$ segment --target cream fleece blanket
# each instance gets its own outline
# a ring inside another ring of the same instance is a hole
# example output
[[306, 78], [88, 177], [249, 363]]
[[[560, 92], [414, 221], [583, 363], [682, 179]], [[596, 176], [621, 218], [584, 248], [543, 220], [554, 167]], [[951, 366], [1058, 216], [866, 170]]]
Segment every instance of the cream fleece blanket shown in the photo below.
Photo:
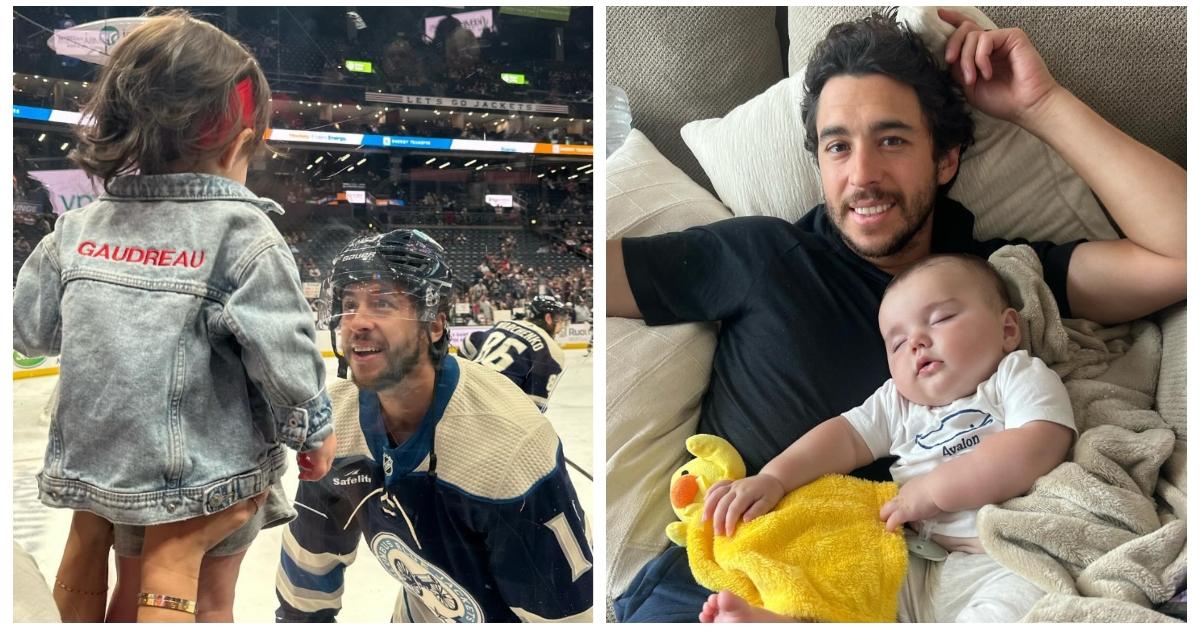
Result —
[[1030, 247], [1007, 246], [994, 253], [989, 260], [1007, 280], [1014, 305], [1021, 313], [1022, 347], [1039, 357], [1062, 377], [1070, 395], [1079, 435], [1067, 461], [1037, 481], [1029, 494], [979, 511], [978, 528], [983, 547], [999, 562], [1049, 592], [1031, 611], [1025, 621], [1174, 621], [1149, 609], [1169, 599], [1186, 577], [1186, 440], [1176, 452], [1176, 436], [1153, 406], [1162, 351], [1160, 330], [1145, 320], [1107, 328], [1085, 320], [1061, 319], [1054, 297], [1042, 279], [1042, 266]]

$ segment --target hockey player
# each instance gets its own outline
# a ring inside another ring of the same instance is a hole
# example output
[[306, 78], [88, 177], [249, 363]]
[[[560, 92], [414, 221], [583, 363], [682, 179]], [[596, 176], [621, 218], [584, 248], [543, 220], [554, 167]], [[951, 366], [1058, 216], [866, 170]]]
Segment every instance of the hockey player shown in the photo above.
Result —
[[511, 320], [501, 321], [488, 330], [474, 332], [464, 339], [460, 353], [466, 358], [495, 370], [509, 378], [531, 398], [544, 414], [548, 406], [548, 400], [564, 369], [565, 359], [563, 350], [555, 338], [569, 320], [569, 308], [553, 296], [537, 296], [532, 299], [527, 309], [527, 320]]
[[361, 538], [384, 569], [403, 585], [391, 619], [406, 622], [591, 621], [592, 561], [584, 514], [566, 470], [560, 441], [549, 423], [519, 390], [489, 368], [449, 355], [447, 318], [452, 299], [451, 277], [441, 246], [420, 231], [400, 230], [353, 240], [336, 258], [325, 292], [329, 300], [330, 326], [342, 377], [347, 366], [353, 378], [330, 385], [338, 449], [333, 468], [322, 481], [301, 483], [296, 499], [299, 515], [285, 532], [277, 579], [278, 621], [333, 621], [341, 606], [345, 567], [353, 561]]

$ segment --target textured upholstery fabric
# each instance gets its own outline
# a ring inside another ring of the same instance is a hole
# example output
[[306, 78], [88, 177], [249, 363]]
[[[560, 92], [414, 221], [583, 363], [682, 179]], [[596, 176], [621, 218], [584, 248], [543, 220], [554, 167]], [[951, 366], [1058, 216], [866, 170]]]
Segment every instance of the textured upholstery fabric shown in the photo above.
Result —
[[[608, 318], [606, 322], [606, 456], [607, 590], [612, 594], [623, 591], [638, 568], [665, 548], [668, 542], [663, 530], [675, 518], [666, 499], [671, 472], [686, 460], [685, 440], [695, 432], [703, 392], [707, 387], [716, 340], [714, 324], [696, 324], [648, 327], [638, 319]], [[659, 153], [644, 135], [635, 129], [620, 149], [607, 160], [607, 188], [608, 238], [657, 234], [728, 217], [730, 212]]]
[[1007, 7], [981, 7], [1000, 27], [1017, 26], [1025, 30], [1041, 53], [1056, 80], [1094, 108], [1099, 114], [1136, 139], [1186, 168], [1186, 8], [1129, 6], [1091, 7]]
[[703, 172], [680, 138], [679, 129], [688, 121], [721, 116], [784, 77], [781, 52], [774, 24], [775, 7], [658, 7], [612, 6], [607, 8], [607, 83], [623, 88], [629, 96], [634, 128], [640, 129], [667, 158], [701, 186], [712, 189]]

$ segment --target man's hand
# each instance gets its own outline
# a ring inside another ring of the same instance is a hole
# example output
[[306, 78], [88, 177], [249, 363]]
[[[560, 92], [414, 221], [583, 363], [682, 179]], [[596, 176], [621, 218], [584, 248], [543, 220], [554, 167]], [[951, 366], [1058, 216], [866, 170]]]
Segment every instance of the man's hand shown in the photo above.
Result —
[[985, 31], [961, 14], [951, 10], [939, 9], [938, 16], [957, 28], [946, 43], [945, 56], [952, 76], [962, 87], [967, 100], [972, 106], [994, 117], [1006, 120], [1025, 127], [1024, 119], [1030, 115], [1035, 115], [1060, 87], [1050, 74], [1042, 58], [1024, 32], [1014, 28]]
[[328, 472], [332, 465], [336, 448], [336, 437], [332, 431], [319, 448], [305, 452], [297, 452], [297, 463], [300, 468], [299, 479], [306, 481], [320, 481]]
[[880, 520], [886, 522], [885, 527], [888, 532], [894, 531], [910, 521], [918, 521], [933, 518], [942, 512], [933, 501], [930, 485], [930, 474], [924, 474], [904, 484], [895, 498], [884, 504], [879, 513]]
[[714, 535], [733, 536], [739, 521], [749, 521], [771, 511], [783, 496], [785, 492], [785, 488], [780, 480], [770, 475], [759, 474], [735, 481], [720, 481], [710, 488], [705, 497], [705, 505], [701, 521], [713, 520]]

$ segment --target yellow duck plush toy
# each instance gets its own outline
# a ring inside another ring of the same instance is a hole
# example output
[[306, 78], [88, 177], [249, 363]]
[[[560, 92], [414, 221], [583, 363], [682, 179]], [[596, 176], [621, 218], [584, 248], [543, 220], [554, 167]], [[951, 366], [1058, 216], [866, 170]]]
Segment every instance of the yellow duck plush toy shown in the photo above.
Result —
[[695, 457], [672, 475], [670, 494], [672, 506], [680, 521], [669, 524], [666, 533], [673, 542], [687, 548], [691, 570], [698, 583], [711, 590], [729, 589], [752, 605], [798, 619], [835, 622], [895, 622], [897, 615], [898, 593], [907, 568], [907, 548], [901, 532], [888, 533], [877, 516], [882, 506], [897, 494], [897, 484], [874, 482], [841, 475], [828, 475], [785, 495], [772, 512], [738, 526], [733, 537], [714, 537], [711, 521], [701, 523], [705, 494], [717, 481], [742, 479], [747, 471], [739, 454], [728, 442], [717, 436], [702, 434], [690, 437], [685, 446]]

